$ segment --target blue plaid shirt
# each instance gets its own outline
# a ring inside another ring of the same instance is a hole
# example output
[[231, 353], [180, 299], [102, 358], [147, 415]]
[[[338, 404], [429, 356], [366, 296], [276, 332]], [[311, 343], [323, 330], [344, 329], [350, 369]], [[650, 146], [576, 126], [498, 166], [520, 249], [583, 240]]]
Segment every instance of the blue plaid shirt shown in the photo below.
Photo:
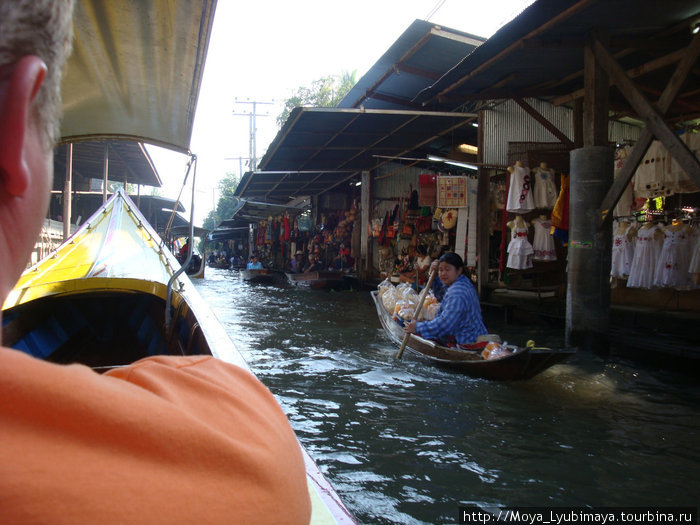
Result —
[[465, 275], [460, 275], [456, 281], [447, 288], [437, 279], [433, 283], [434, 294], [439, 298], [443, 295], [436, 317], [430, 321], [417, 322], [416, 332], [425, 338], [444, 341], [450, 336], [454, 336], [458, 344], [475, 342], [478, 336], [489, 333], [483, 324], [479, 300], [473, 285]]

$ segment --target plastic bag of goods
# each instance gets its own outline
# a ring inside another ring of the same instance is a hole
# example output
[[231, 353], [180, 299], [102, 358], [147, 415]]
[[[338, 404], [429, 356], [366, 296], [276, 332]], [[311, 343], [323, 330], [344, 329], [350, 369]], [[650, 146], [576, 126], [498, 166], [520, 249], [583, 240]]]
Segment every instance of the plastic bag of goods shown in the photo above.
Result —
[[484, 349], [481, 354], [484, 360], [490, 360], [499, 359], [505, 357], [512, 353], [507, 349], [496, 342], [493, 341], [488, 343]]
[[395, 317], [398, 317], [402, 320], [409, 320], [413, 319], [415, 312], [415, 303], [404, 299], [398, 299], [395, 304], [394, 313]]
[[424, 304], [424, 306], [421, 312], [421, 316], [422, 320], [427, 321], [433, 320], [436, 316], [440, 306], [439, 302], [434, 302], [427, 305]]
[[387, 288], [381, 298], [383, 304], [387, 312], [394, 312], [395, 307], [398, 295], [395, 287], [391, 286], [390, 288]]
[[391, 283], [390, 279], [386, 278], [378, 285], [378, 293], [380, 297], [383, 297], [384, 293], [389, 289], [393, 289], [394, 285]]

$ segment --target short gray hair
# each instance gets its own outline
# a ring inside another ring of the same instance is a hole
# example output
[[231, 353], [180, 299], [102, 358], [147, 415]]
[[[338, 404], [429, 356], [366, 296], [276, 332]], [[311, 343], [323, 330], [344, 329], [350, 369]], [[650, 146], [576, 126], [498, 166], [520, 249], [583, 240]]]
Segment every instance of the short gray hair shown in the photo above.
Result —
[[31, 109], [38, 121], [42, 123], [45, 143], [50, 149], [59, 136], [61, 108], [61, 81], [66, 61], [71, 52], [73, 31], [72, 26], [74, 0], [0, 0], [0, 67], [12, 64], [28, 55], [38, 55], [48, 67], [46, 77]]

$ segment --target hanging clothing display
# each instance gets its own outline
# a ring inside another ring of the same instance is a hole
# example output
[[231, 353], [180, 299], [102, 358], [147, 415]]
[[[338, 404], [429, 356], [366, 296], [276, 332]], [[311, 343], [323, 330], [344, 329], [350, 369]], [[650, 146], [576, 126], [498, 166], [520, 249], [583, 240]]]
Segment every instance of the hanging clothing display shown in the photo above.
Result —
[[517, 165], [513, 167], [513, 171], [510, 176], [510, 182], [507, 203], [507, 211], [515, 213], [522, 214], [532, 211], [534, 208], [534, 202], [532, 188], [532, 182], [530, 173], [528, 169]]
[[651, 198], [671, 194], [664, 182], [665, 164], [667, 157], [667, 152], [660, 141], [654, 140], [648, 149], [634, 175], [634, 193], [635, 197]]
[[554, 242], [551, 232], [552, 222], [543, 215], [533, 220], [534, 233], [533, 248], [534, 252], [533, 256], [533, 260], [538, 261], [553, 261], [557, 260]]
[[611, 275], [613, 277], [625, 279], [629, 276], [634, 256], [634, 251], [637, 232], [635, 226], [623, 220], [615, 232], [613, 239]]
[[664, 234], [662, 247], [656, 264], [654, 285], [661, 287], [672, 287], [683, 288], [690, 286], [690, 280], [689, 271], [691, 255], [690, 250], [690, 236], [686, 225], [681, 223], [661, 228]]
[[654, 285], [654, 281], [657, 261], [659, 257], [663, 235], [658, 224], [653, 224], [649, 223], [639, 229], [634, 250], [634, 254], [627, 283], [627, 287], [635, 287], [651, 289]]
[[547, 169], [540, 166], [535, 169], [533, 173], [534, 183], [534, 202], [535, 208], [542, 209], [552, 209], [556, 202], [558, 194], [554, 180], [555, 172], [551, 169]]
[[[527, 223], [521, 220], [523, 222], [517, 221], [510, 223], [511, 227], [511, 240], [507, 249], [508, 257], [506, 267], [514, 269], [528, 269], [533, 267], [532, 258], [534, 251], [533, 247], [527, 238], [528, 230]], [[519, 227], [518, 222], [521, 222]]]

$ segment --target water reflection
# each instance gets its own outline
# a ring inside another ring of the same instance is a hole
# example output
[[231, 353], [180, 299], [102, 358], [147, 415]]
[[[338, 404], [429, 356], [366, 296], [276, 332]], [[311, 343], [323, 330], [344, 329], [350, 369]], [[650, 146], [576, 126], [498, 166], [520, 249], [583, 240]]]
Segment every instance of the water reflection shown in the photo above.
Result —
[[[299, 437], [354, 514], [364, 523], [455, 523], [459, 505], [476, 504], [491, 508], [503, 505], [697, 505], [700, 420], [700, 389], [692, 378], [619, 360], [606, 360], [584, 353], [526, 382], [502, 383], [473, 378], [431, 366], [407, 354], [402, 361], [395, 360], [396, 347], [383, 335], [368, 292], [322, 292], [287, 286], [248, 285], [232, 272], [208, 269], [207, 278], [197, 285], [256, 374], [277, 396]], [[562, 345], [560, 330], [538, 326], [501, 326], [498, 319], [486, 319], [487, 326], [513, 342], [534, 338], [539, 345]]]

